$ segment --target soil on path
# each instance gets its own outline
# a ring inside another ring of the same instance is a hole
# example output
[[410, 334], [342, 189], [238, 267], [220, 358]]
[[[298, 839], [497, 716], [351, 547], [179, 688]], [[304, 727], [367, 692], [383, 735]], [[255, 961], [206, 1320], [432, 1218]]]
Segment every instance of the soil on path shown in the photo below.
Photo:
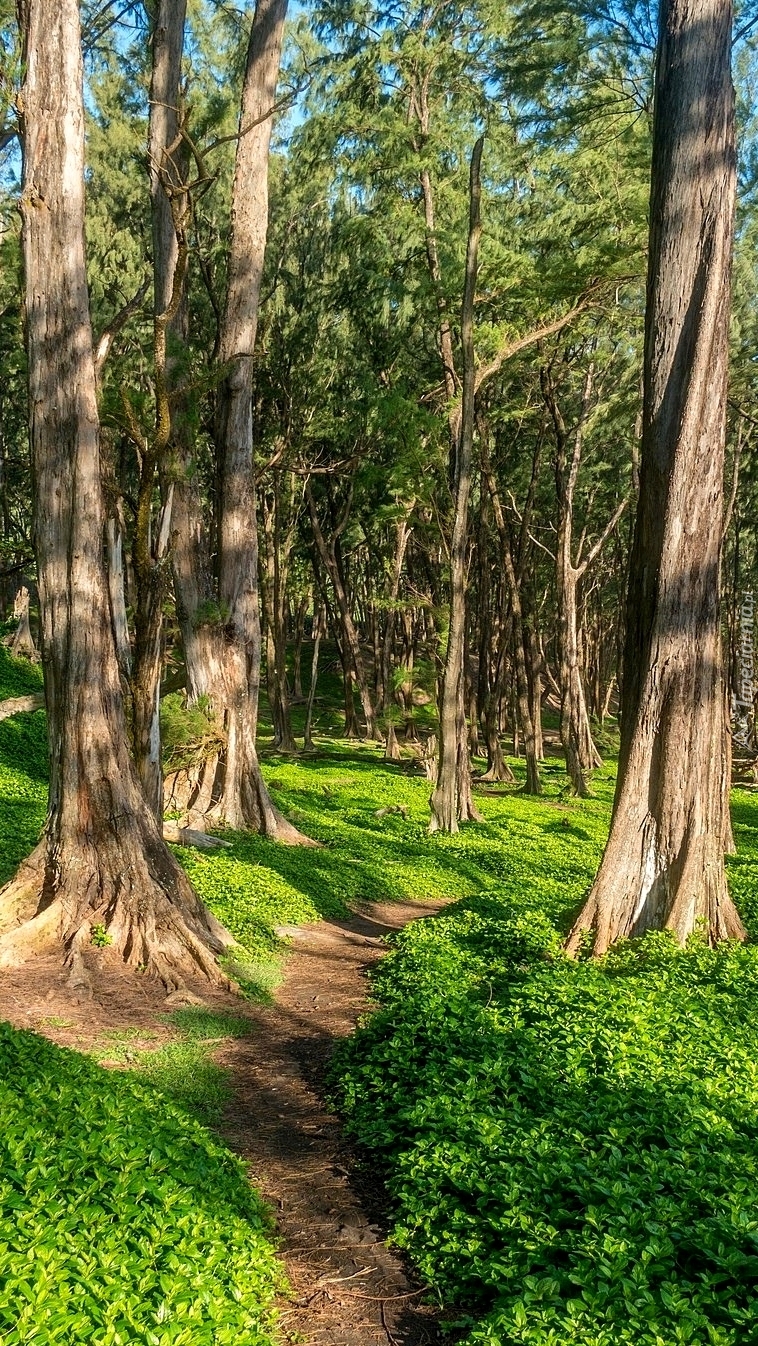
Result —
[[[336, 1041], [349, 1034], [370, 1003], [366, 969], [387, 950], [383, 937], [409, 921], [432, 914], [441, 903], [364, 904], [349, 918], [287, 929], [292, 945], [280, 987], [271, 1006], [255, 1006], [196, 988], [207, 1005], [243, 1014], [251, 1020], [250, 1036], [227, 1040], [213, 1057], [230, 1071], [233, 1097], [219, 1130], [248, 1166], [251, 1180], [275, 1210], [293, 1298], [281, 1306], [282, 1333], [300, 1346], [437, 1346], [441, 1339], [435, 1312], [423, 1303], [423, 1289], [382, 1239], [381, 1190], [360, 1167], [324, 1097], [325, 1070]], [[45, 1034], [62, 1045], [88, 1051], [115, 1032], [138, 1030], [133, 1049], [152, 1048], [171, 1037], [165, 998], [156, 986], [139, 982], [101, 956], [89, 969], [91, 989], [71, 987], [58, 964], [43, 958], [0, 978], [0, 1018]]]

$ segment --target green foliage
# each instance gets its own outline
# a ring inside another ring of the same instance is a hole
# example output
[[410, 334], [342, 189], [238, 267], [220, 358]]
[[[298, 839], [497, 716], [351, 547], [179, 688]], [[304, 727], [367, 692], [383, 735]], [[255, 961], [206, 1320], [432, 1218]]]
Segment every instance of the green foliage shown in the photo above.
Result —
[[25, 659], [12, 657], [4, 647], [0, 646], [0, 701], [40, 692], [43, 685], [42, 672], [38, 665], [32, 663]]
[[[758, 1230], [753, 1203], [758, 1161], [755, 1117], [758, 1100], [758, 956], [754, 947], [726, 945], [712, 951], [696, 940], [683, 952], [664, 934], [621, 946], [600, 962], [571, 963], [562, 954], [559, 927], [565, 923], [565, 895], [556, 882], [545, 885], [545, 859], [520, 830], [507, 851], [516, 873], [506, 875], [500, 890], [460, 902], [442, 914], [407, 928], [377, 972], [376, 991], [382, 1007], [340, 1052], [334, 1084], [351, 1131], [385, 1172], [396, 1213], [394, 1236], [444, 1302], [457, 1306], [466, 1343], [542, 1346], [734, 1346], [754, 1340], [758, 1306]], [[740, 853], [730, 869], [736, 894], [756, 889], [758, 806], [741, 795], [736, 807]], [[594, 832], [597, 812], [584, 805], [558, 825], [568, 851], [583, 831]], [[585, 881], [594, 863], [589, 834], [581, 843]]]
[[[8, 880], [21, 862], [34, 848], [44, 821], [47, 797], [47, 743], [45, 713], [41, 711], [32, 714], [19, 715], [0, 721], [0, 841], [0, 885]], [[24, 660], [12, 659], [0, 645], [0, 700], [38, 692], [42, 686], [40, 669]]]
[[223, 741], [223, 735], [215, 721], [209, 707], [207, 698], [200, 698], [197, 703], [188, 706], [182, 693], [169, 693], [162, 698], [160, 708], [161, 734], [164, 756], [164, 767], [167, 772], [188, 768], [200, 763], [218, 751]]
[[243, 1165], [194, 1120], [146, 1084], [114, 1071], [105, 1071], [81, 1055], [55, 1047], [42, 1038], [0, 1024], [0, 1262], [4, 1270], [0, 1292], [0, 1335], [7, 1346], [33, 1342], [73, 1344], [96, 1341], [102, 1346], [271, 1346], [273, 1329], [272, 1300], [281, 1283], [266, 1212], [248, 1184]]
[[104, 925], [97, 924], [92, 927], [90, 938], [92, 944], [98, 948], [104, 948], [111, 944], [112, 940]]

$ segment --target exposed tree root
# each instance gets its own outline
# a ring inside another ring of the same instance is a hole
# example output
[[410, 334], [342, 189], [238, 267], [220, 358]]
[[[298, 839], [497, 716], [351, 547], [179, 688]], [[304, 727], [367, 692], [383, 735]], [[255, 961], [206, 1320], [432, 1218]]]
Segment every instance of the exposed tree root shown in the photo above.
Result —
[[682, 945], [691, 934], [701, 932], [711, 945], [727, 939], [745, 940], [746, 932], [726, 886], [722, 856], [713, 836], [685, 834], [679, 852], [668, 855], [660, 844], [655, 820], [649, 815], [636, 833], [615, 821], [604, 860], [588, 898], [567, 939], [566, 952], [575, 957], [589, 932], [593, 938], [592, 953], [599, 958], [620, 938], [636, 938], [653, 929], [668, 929]]
[[[285, 844], [317, 848], [320, 844], [299, 831], [273, 804], [258, 769], [251, 771], [241, 792], [227, 789], [222, 762], [219, 756], [214, 756], [196, 766], [173, 772], [165, 780], [164, 811], [181, 814], [176, 827], [187, 835], [202, 834], [212, 828], [250, 831]], [[189, 840], [189, 844], [202, 845], [197, 841]]]
[[209, 851], [221, 848], [230, 848], [232, 843], [225, 840], [188, 827], [180, 827], [177, 823], [163, 822], [163, 839], [170, 843]]
[[0, 967], [13, 967], [44, 954], [60, 955], [75, 975], [85, 953], [96, 953], [91, 934], [102, 925], [111, 951], [129, 968], [158, 978], [170, 992], [183, 987], [187, 979], [200, 979], [229, 990], [231, 981], [218, 964], [219, 956], [237, 946], [233, 938], [203, 905], [178, 865], [155, 848], [152, 855], [132, 854], [130, 864], [113, 865], [110, 853], [102, 864], [94, 847], [83, 847], [79, 854], [54, 856], [42, 842], [11, 882], [0, 892]]
[[45, 704], [44, 694], [40, 693], [5, 700], [0, 702], [0, 721], [18, 714], [32, 712], [44, 708]]

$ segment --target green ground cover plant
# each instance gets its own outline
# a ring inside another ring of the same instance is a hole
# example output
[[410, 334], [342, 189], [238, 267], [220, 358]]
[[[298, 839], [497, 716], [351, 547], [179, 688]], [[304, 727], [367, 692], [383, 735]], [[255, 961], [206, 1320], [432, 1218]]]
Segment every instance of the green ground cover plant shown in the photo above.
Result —
[[[351, 1132], [385, 1173], [395, 1215], [394, 1234], [444, 1304], [456, 1306], [467, 1346], [486, 1342], [500, 1346], [739, 1346], [758, 1341], [758, 1120], [758, 952], [753, 945], [709, 949], [695, 939], [683, 952], [664, 933], [620, 946], [602, 961], [571, 963], [562, 954], [562, 938], [572, 906], [592, 875], [594, 845], [574, 849], [579, 836], [600, 837], [598, 803], [580, 806], [559, 828], [561, 858], [550, 854], [555, 830], [542, 840], [522, 827], [497, 890], [458, 902], [439, 915], [406, 928], [377, 972], [375, 988], [381, 1007], [338, 1055], [334, 1088]], [[744, 791], [734, 798], [738, 854], [730, 863], [731, 881], [754, 935], [758, 873], [758, 804]]]
[[[476, 791], [484, 822], [453, 837], [427, 836], [429, 783], [407, 763], [385, 765], [375, 747], [321, 737], [314, 754], [289, 760], [274, 753], [263, 736], [263, 770], [277, 803], [322, 849], [301, 850], [231, 833], [232, 849], [213, 854], [176, 850], [205, 899], [271, 979], [283, 946], [277, 927], [319, 918], [340, 919], [350, 903], [366, 899], [457, 898], [441, 915], [408, 928], [380, 969], [375, 986], [381, 1007], [340, 1055], [333, 1084], [352, 1133], [384, 1170], [395, 1214], [395, 1233], [439, 1298], [453, 1309], [468, 1345], [515, 1346], [741, 1346], [758, 1341], [758, 1219], [753, 1217], [758, 1161], [758, 957], [752, 947], [677, 951], [661, 936], [619, 949], [601, 963], [566, 963], [560, 941], [602, 855], [615, 780], [612, 762], [595, 776], [591, 800], [567, 798], [562, 762], [544, 765], [545, 796], [531, 800], [506, 787]], [[116, 1084], [191, 1127], [217, 1114], [225, 1084], [211, 1058], [212, 1042], [237, 1031], [188, 1009], [172, 1018], [179, 1039], [152, 1052], [110, 1040], [102, 1053], [125, 1067]], [[35, 842], [45, 811], [45, 730], [42, 712], [0, 722], [0, 878], [6, 878]], [[758, 804], [752, 792], [737, 791], [732, 802], [738, 853], [729, 860], [730, 883], [753, 936], [758, 934]], [[38, 689], [39, 672], [0, 655], [0, 697]], [[210, 1074], [193, 1084], [198, 1061]]]
[[271, 1346], [274, 1340], [273, 1297], [282, 1286], [268, 1216], [248, 1182], [243, 1165], [182, 1108], [132, 1074], [104, 1070], [84, 1055], [57, 1047], [41, 1037], [0, 1025], [0, 1337], [6, 1346], [96, 1343], [106, 1346]]

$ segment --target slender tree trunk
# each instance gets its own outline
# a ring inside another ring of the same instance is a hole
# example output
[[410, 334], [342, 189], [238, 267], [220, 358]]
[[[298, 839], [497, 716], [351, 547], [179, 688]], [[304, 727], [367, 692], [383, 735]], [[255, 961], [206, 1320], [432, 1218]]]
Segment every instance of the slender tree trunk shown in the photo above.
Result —
[[581, 404], [570, 457], [567, 453], [567, 434], [549, 369], [541, 373], [543, 394], [554, 425], [556, 444], [556, 486], [558, 501], [558, 538], [556, 556], [556, 579], [559, 624], [560, 735], [568, 773], [574, 792], [582, 798], [589, 794], [587, 779], [593, 767], [602, 764], [592, 738], [580, 668], [577, 618], [578, 588], [583, 570], [573, 564], [573, 535], [574, 499], [582, 453], [584, 429], [589, 412], [595, 369], [590, 365], [586, 374]]
[[543, 691], [541, 646], [537, 622], [537, 610], [527, 586], [524, 618], [526, 633], [525, 650], [526, 654], [532, 724], [534, 731], [536, 761], [540, 762], [544, 761], [544, 753], [542, 719], [542, 697]]
[[526, 770], [525, 793], [536, 795], [541, 794], [541, 786], [527, 668], [526, 637], [524, 627], [521, 589], [516, 573], [511, 547], [511, 541], [496, 482], [485, 449], [484, 460], [484, 474], [492, 502], [496, 524], [501, 544], [501, 554], [509, 592], [513, 626], [513, 641], [518, 712], [523, 735]]
[[457, 832], [459, 820], [473, 820], [479, 818], [473, 804], [463, 696], [465, 624], [466, 610], [465, 597], [468, 518], [474, 431], [475, 370], [474, 365], [473, 314], [478, 262], [478, 247], [481, 230], [480, 207], [480, 170], [483, 141], [480, 137], [475, 146], [472, 158], [470, 184], [470, 215], [462, 314], [463, 382], [461, 422], [457, 445], [454, 502], [454, 520], [450, 556], [450, 616], [448, 640], [440, 703], [440, 724], [437, 781], [430, 799], [431, 814], [430, 831]]
[[293, 660], [293, 693], [295, 698], [299, 700], [303, 698], [302, 676], [301, 665], [303, 644], [305, 636], [305, 619], [311, 599], [310, 593], [306, 592], [299, 601], [297, 609], [295, 642]]
[[392, 688], [392, 661], [396, 623], [396, 609], [404, 560], [410, 535], [408, 520], [413, 507], [411, 503], [406, 514], [398, 519], [397, 524], [395, 548], [386, 621], [381, 651], [381, 671], [382, 709], [385, 722], [385, 760], [392, 761], [399, 760], [400, 754], [395, 728], [391, 715], [393, 701]]
[[292, 541], [291, 532], [282, 537], [280, 487], [277, 472], [275, 474], [271, 501], [263, 500], [263, 513], [265, 552], [262, 570], [263, 578], [264, 608], [266, 619], [266, 649], [267, 689], [274, 728], [274, 742], [281, 752], [292, 754], [297, 751], [292, 729], [289, 691], [286, 668], [286, 609], [285, 598], [287, 571], [287, 560]]
[[77, 982], [86, 979], [85, 959], [96, 957], [89, 938], [93, 925], [104, 924], [117, 954], [131, 967], [141, 966], [174, 987], [190, 972], [223, 981], [215, 956], [234, 941], [205, 910], [167, 846], [139, 786], [129, 751], [104, 564], [105, 511], [102, 490], [96, 384], [84, 254], [84, 118], [79, 13], [77, 0], [24, 0], [19, 11], [25, 48], [23, 230], [32, 452], [35, 492], [35, 543], [37, 556], [50, 759], [49, 809], [43, 840], [0, 899], [4, 935], [0, 939], [0, 962], [7, 966], [48, 948], [63, 948]]
[[509, 673], [508, 650], [511, 642], [512, 620], [509, 613], [499, 624], [493, 675], [488, 686], [484, 718], [484, 730], [487, 755], [487, 769], [480, 779], [487, 782], [502, 782], [513, 783], [516, 778], [503, 753], [502, 742], [502, 707]]
[[729, 0], [665, 0], [661, 8], [655, 105], [640, 489], [628, 593], [619, 774], [610, 837], [593, 888], [568, 940], [569, 951], [577, 950], [584, 930], [594, 930], [594, 952], [601, 955], [617, 938], [668, 927], [681, 942], [698, 929], [712, 942], [727, 937], [744, 938], [744, 930], [727, 890], [723, 855], [728, 834], [729, 747], [726, 728], [719, 613], [728, 348], [735, 183], [734, 100], [730, 71], [732, 10]]
[[320, 645], [323, 633], [326, 629], [326, 611], [322, 604], [318, 609], [314, 621], [311, 677], [307, 702], [304, 732], [304, 750], [313, 751], [313, 714], [318, 677]]
[[[166, 458], [172, 438], [170, 333], [184, 334], [183, 310], [188, 253], [185, 232], [188, 209], [185, 164], [179, 132], [179, 106], [186, 0], [160, 0], [153, 30], [153, 55], [150, 94], [150, 122], [148, 155], [152, 211], [154, 295], [153, 355], [154, 359], [155, 429], [149, 440], [144, 440], [124, 393], [124, 405], [139, 454], [140, 470], [132, 555], [135, 581], [134, 656], [131, 665], [132, 733], [137, 770], [148, 802], [159, 821], [163, 816], [163, 778], [160, 724], [160, 689], [164, 650], [163, 612], [169, 576], [168, 553], [174, 485], [164, 486], [157, 521], [154, 498], [159, 477], [165, 481]], [[112, 598], [120, 583], [117, 567], [111, 581]], [[121, 620], [118, 598], [112, 603], [115, 619]], [[118, 568], [117, 538], [110, 554]], [[123, 671], [126, 659], [122, 652], [120, 662]], [[116, 521], [109, 521], [111, 533]]]
[[324, 571], [330, 578], [342, 630], [342, 642], [344, 655], [346, 710], [346, 735], [350, 736], [354, 718], [349, 712], [348, 696], [352, 704], [352, 691], [348, 669], [354, 673], [364, 714], [367, 738], [376, 739], [376, 718], [358, 635], [350, 609], [344, 580], [335, 552], [338, 533], [332, 537], [331, 545], [327, 545], [319, 520], [316, 504], [310, 480], [307, 480], [305, 490], [315, 545]]
[[38, 655], [32, 634], [30, 622], [30, 593], [26, 585], [21, 585], [14, 598], [14, 618], [17, 622], [17, 626], [10, 643], [10, 652], [13, 656], [36, 660]]

